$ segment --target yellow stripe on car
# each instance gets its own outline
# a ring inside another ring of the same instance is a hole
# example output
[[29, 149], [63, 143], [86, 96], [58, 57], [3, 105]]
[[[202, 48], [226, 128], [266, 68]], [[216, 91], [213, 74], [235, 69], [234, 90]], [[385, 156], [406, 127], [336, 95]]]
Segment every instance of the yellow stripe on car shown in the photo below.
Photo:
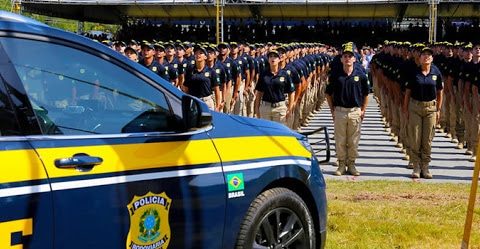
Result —
[[[221, 163], [212, 144], [212, 140], [197, 140], [136, 144], [86, 146], [51, 148], [39, 148], [37, 151], [47, 170], [50, 178], [55, 178], [129, 171], [170, 167]], [[253, 136], [249, 137], [225, 138], [212, 139], [224, 162], [231, 163], [237, 161], [242, 161], [293, 156], [310, 158], [310, 152], [303, 147], [294, 137], [272, 136]], [[46, 179], [47, 177], [33, 150], [0, 151], [0, 160], [12, 162], [12, 169], [0, 175], [0, 183], [16, 182], [30, 180]], [[56, 167], [54, 163], [56, 159], [71, 157], [79, 153], [83, 153], [103, 159], [103, 163], [95, 167], [90, 171], [81, 173], [74, 169], [61, 169]], [[34, 171], [33, 166], [39, 170]]]

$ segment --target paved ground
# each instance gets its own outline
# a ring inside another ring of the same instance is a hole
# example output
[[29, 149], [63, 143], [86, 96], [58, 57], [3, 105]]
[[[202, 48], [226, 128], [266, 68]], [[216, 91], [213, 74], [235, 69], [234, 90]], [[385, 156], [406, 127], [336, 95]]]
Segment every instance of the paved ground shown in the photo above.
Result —
[[[335, 176], [334, 173], [336, 169], [334, 162], [336, 162], [335, 151], [335, 141], [330, 139], [332, 156], [329, 163], [320, 165], [326, 178], [342, 179], [347, 180], [395, 180], [412, 181], [431, 182], [444, 182], [467, 183], [471, 182], [474, 163], [468, 161], [469, 156], [464, 155], [465, 150], [461, 150], [455, 149], [455, 144], [451, 143], [449, 139], [445, 138], [445, 133], [437, 133], [433, 141], [432, 154], [432, 161], [430, 165], [430, 171], [435, 178], [430, 180], [422, 179], [418, 179], [414, 180], [410, 178], [412, 170], [406, 168], [407, 161], [402, 160], [403, 156], [399, 148], [395, 148], [395, 142], [390, 141], [390, 137], [384, 129], [381, 120], [381, 115], [377, 104], [374, 99], [370, 95], [366, 116], [361, 129], [362, 134], [359, 147], [359, 152], [360, 156], [357, 160], [357, 169], [361, 172], [361, 176], [355, 177], [349, 175], [343, 176]], [[331, 139], [333, 136], [333, 123], [331, 115], [326, 104], [321, 112], [315, 114], [311, 120], [308, 127], [303, 127], [301, 131], [308, 131], [313, 130], [322, 126], [327, 126]], [[320, 135], [315, 134], [311, 137], [310, 142], [317, 142]]]

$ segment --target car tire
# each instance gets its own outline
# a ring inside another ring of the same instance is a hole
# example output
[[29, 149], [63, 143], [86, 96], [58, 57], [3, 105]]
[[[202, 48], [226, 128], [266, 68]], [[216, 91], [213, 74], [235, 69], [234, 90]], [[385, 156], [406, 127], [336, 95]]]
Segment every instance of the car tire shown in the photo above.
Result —
[[315, 249], [315, 236], [313, 220], [305, 203], [297, 194], [292, 191], [285, 188], [273, 188], [262, 193], [252, 202], [242, 223], [236, 243], [236, 249], [271, 248], [276, 248]]

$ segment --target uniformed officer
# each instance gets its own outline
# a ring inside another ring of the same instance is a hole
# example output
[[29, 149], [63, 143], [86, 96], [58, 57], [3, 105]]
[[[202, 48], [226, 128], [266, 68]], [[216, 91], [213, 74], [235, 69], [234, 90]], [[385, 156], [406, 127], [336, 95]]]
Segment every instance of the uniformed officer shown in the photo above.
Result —
[[139, 60], [137, 51], [134, 48], [130, 47], [126, 47], [124, 51], [125, 56], [131, 60], [135, 62], [138, 62]]
[[225, 89], [225, 84], [227, 83], [228, 77], [227, 79], [227, 74], [223, 64], [218, 60], [217, 59], [218, 54], [218, 50], [216, 46], [212, 45], [210, 45], [206, 47], [207, 53], [207, 66], [213, 69], [219, 78], [220, 80], [220, 89], [221, 95], [220, 99], [218, 99], [215, 94], [215, 110], [221, 112], [223, 111], [223, 109], [225, 102], [223, 89]]
[[170, 82], [174, 85], [178, 87], [179, 85], [178, 81], [179, 73], [179, 63], [175, 56], [176, 54], [176, 49], [174, 45], [174, 44], [169, 42], [164, 44], [165, 50], [165, 57], [162, 64], [165, 66], [169, 74]]
[[156, 53], [154, 44], [149, 43], [144, 43], [141, 45], [142, 51], [142, 60], [139, 61], [140, 64], [148, 68], [159, 75], [160, 76], [165, 79], [166, 71], [164, 67], [164, 66], [159, 63], [158, 62], [155, 57]]
[[465, 95], [464, 97], [466, 101], [465, 105], [468, 107], [466, 108], [470, 115], [469, 126], [470, 129], [469, 134], [467, 137], [468, 148], [471, 152], [472, 156], [468, 161], [475, 162], [476, 160], [476, 156], [478, 140], [479, 128], [479, 109], [480, 109], [478, 92], [479, 88], [480, 70], [480, 43], [476, 42], [474, 49], [472, 54], [471, 52], [471, 61], [468, 65], [468, 68], [466, 74]]
[[214, 69], [209, 68], [206, 64], [207, 54], [206, 48], [198, 46], [194, 49], [195, 60], [195, 64], [187, 69], [186, 74], [185, 80], [184, 87], [187, 93], [201, 99], [208, 105], [210, 109], [215, 110], [214, 100], [212, 95], [212, 91], [213, 91], [217, 100], [221, 100], [220, 89], [220, 80]]
[[335, 173], [337, 175], [342, 175], [347, 172], [355, 176], [360, 175], [355, 166], [355, 161], [358, 155], [357, 151], [360, 138], [360, 133], [361, 123], [364, 117], [368, 101], [369, 88], [367, 77], [363, 71], [354, 66], [356, 59], [354, 55], [354, 50], [351, 44], [346, 44], [343, 49], [341, 60], [343, 67], [330, 75], [329, 82], [326, 89], [327, 99], [334, 121], [336, 148], [336, 153], [338, 160], [338, 168]]
[[409, 144], [411, 152], [410, 159], [413, 164], [413, 168], [412, 178], [418, 178], [421, 176], [427, 179], [431, 179], [432, 175], [429, 171], [429, 164], [431, 160], [431, 145], [435, 131], [435, 126], [440, 117], [440, 112], [442, 104], [443, 94], [443, 82], [442, 75], [439, 69], [432, 63], [433, 59], [433, 50], [428, 47], [421, 48], [419, 63], [419, 67], [412, 73], [406, 82], [406, 90], [403, 105], [403, 112], [408, 113], [409, 127], [409, 136], [411, 140]]
[[238, 77], [236, 82], [233, 82], [234, 88], [231, 103], [232, 112], [233, 114], [245, 116], [246, 115], [245, 96], [245, 90], [246, 82], [250, 82], [250, 71], [248, 67], [248, 61], [243, 58], [244, 57], [239, 56], [239, 48], [237, 42], [233, 42], [229, 44], [231, 48], [230, 52], [230, 56], [236, 63], [240, 69], [239, 73], [239, 77]]
[[295, 88], [290, 76], [286, 69], [281, 69], [279, 65], [280, 57], [278, 50], [272, 50], [268, 52], [269, 68], [261, 73], [259, 77], [258, 82], [255, 89], [256, 93], [254, 108], [256, 117], [278, 122], [286, 125], [287, 117], [291, 114], [294, 105], [294, 101], [289, 101], [288, 107], [286, 103], [285, 95], [288, 95], [289, 100], [294, 100], [294, 94]]

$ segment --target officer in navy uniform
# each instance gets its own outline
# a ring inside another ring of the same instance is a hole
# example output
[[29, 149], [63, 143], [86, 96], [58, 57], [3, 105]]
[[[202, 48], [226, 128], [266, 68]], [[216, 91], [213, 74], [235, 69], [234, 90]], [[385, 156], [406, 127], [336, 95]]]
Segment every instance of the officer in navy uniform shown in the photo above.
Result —
[[354, 53], [354, 48], [350, 42], [344, 45], [342, 54], [340, 58], [343, 68], [338, 68], [330, 75], [329, 82], [326, 88], [327, 99], [334, 121], [336, 148], [336, 153], [338, 161], [338, 168], [334, 174], [341, 176], [347, 172], [354, 176], [360, 175], [355, 166], [355, 161], [358, 155], [358, 146], [360, 138], [360, 133], [361, 123], [364, 117], [368, 99], [369, 89], [367, 77], [363, 71], [355, 66], [356, 59]]
[[222, 99], [220, 91], [220, 80], [218, 76], [214, 70], [206, 65], [207, 56], [207, 52], [204, 47], [196, 46], [194, 50], [195, 60], [195, 64], [191, 66], [187, 69], [186, 74], [184, 86], [185, 90], [188, 94], [192, 95], [201, 99], [208, 105], [210, 109], [215, 110], [215, 106], [213, 97], [211, 92], [215, 92], [215, 99], [220, 100]]
[[179, 63], [176, 58], [176, 52], [175, 47], [173, 43], [166, 43], [164, 44], [165, 50], [165, 57], [162, 64], [165, 66], [169, 74], [170, 82], [174, 85], [178, 87], [179, 67]]
[[233, 59], [229, 57], [230, 51], [230, 45], [227, 43], [221, 43], [217, 45], [219, 51], [218, 60], [223, 64], [226, 71], [227, 76], [226, 83], [222, 91], [224, 98], [225, 103], [224, 104], [224, 113], [231, 113], [231, 109], [232, 109], [231, 105], [233, 94], [233, 89], [239, 77], [239, 72], [240, 70], [237, 63]]
[[140, 64], [148, 68], [159, 75], [160, 76], [165, 79], [166, 73], [165, 67], [159, 63], [158, 62], [155, 57], [156, 53], [154, 44], [149, 43], [144, 43], [141, 45], [142, 53], [142, 60], [139, 61], [139, 65]]
[[423, 47], [421, 51], [419, 62], [419, 67], [408, 76], [408, 80], [405, 82], [406, 90], [403, 105], [403, 112], [408, 114], [408, 122], [410, 142], [409, 145], [411, 150], [410, 159], [413, 164], [413, 168], [412, 178], [418, 178], [421, 176], [427, 179], [431, 179], [432, 175], [429, 171], [429, 164], [431, 160], [431, 145], [435, 132], [435, 126], [439, 120], [443, 97], [443, 81], [441, 72], [433, 63], [433, 50], [428, 47]]
[[280, 60], [280, 56], [278, 50], [271, 50], [267, 55], [269, 59], [269, 68], [260, 74], [256, 87], [256, 94], [254, 106], [256, 117], [278, 122], [286, 125], [287, 118], [291, 113], [295, 102], [291, 100], [287, 107], [285, 95], [288, 95], [288, 99], [294, 100], [295, 88], [290, 76], [285, 68], [281, 69], [279, 66]]
[[215, 110], [221, 112], [223, 111], [223, 109], [225, 102], [225, 97], [224, 93], [222, 89], [225, 89], [225, 85], [227, 82], [227, 74], [223, 64], [218, 60], [217, 59], [218, 54], [218, 50], [216, 46], [215, 46], [211, 44], [210, 45], [206, 47], [207, 53], [207, 66], [213, 69], [219, 78], [220, 80], [220, 84], [221, 98], [219, 99], [215, 98]]

